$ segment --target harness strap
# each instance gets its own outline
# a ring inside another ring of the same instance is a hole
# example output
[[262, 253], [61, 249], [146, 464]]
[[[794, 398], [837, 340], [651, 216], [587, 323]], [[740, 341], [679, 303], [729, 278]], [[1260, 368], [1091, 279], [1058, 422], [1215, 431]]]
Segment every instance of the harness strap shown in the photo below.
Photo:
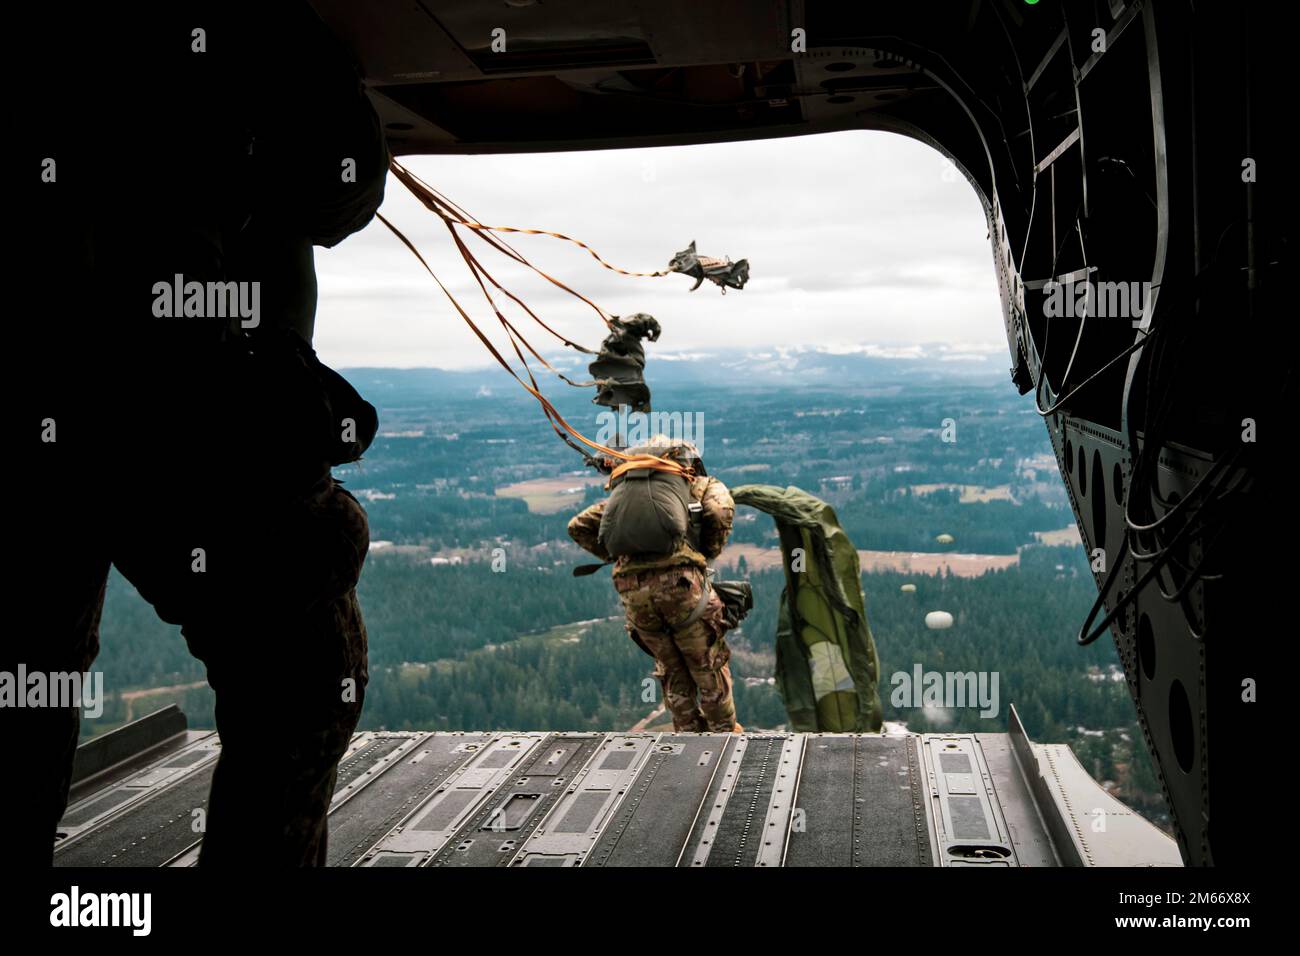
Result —
[[629, 472], [642, 469], [660, 471], [679, 475], [689, 481], [693, 476], [692, 470], [672, 460], [648, 454], [642, 454], [630, 457], [624, 455], [622, 463], [615, 467], [611, 472], [606, 488], [610, 488], [613, 482]]
[[706, 568], [700, 600], [687, 618], [680, 622], [670, 626], [670, 631], [675, 632], [682, 630], [697, 622], [703, 615], [708, 608], [710, 596], [713, 592], [711, 581], [711, 577], [714, 572], [712, 568]]

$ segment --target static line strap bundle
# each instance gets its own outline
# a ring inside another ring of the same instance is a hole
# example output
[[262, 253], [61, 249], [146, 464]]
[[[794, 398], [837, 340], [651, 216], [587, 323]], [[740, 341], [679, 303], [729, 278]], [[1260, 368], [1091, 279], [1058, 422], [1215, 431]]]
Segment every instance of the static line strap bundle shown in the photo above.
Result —
[[[413, 254], [433, 279], [471, 330], [502, 368], [539, 402], [553, 430], [568, 444], [594, 464], [592, 456], [574, 441], [604, 456], [631, 465], [675, 473], [691, 478], [693, 470], [669, 459], [645, 454], [633, 456], [590, 440], [567, 422], [542, 391], [524, 354], [525, 349], [544, 366], [570, 385], [582, 387], [596, 382], [575, 383], [549, 363], [501, 312], [488, 288], [488, 284], [512, 300], [547, 331], [566, 345], [593, 355], [599, 353], [573, 343], [551, 327], [491, 276], [470, 250], [455, 229], [456, 224], [466, 226], [490, 246], [591, 306], [609, 328], [613, 326], [611, 318], [593, 302], [531, 264], [526, 258], [503, 241], [485, 231], [488, 227], [473, 228], [477, 223], [465, 212], [393, 160], [390, 165], [392, 172], [424, 206], [442, 219], [459, 251], [504, 330], [528, 377], [528, 382], [520, 376], [450, 292], [409, 238], [380, 213], [376, 216]], [[498, 230], [569, 237], [537, 230], [518, 230], [494, 227]], [[586, 249], [607, 267], [617, 272], [625, 272], [607, 264], [589, 248], [576, 240], [568, 239]], [[630, 275], [660, 275], [665, 274], [623, 273]]]
[[[610, 319], [609, 315], [592, 301], [535, 266], [506, 242], [491, 235], [492, 232], [508, 232], [551, 236], [571, 242], [586, 250], [605, 267], [620, 274], [631, 276], [658, 277], [669, 275], [668, 270], [653, 273], [633, 272], [616, 267], [607, 262], [585, 243], [559, 233], [541, 230], [486, 226], [401, 165], [397, 160], [393, 158], [390, 162], [390, 170], [426, 208], [438, 215], [450, 228], [457, 224], [468, 228], [494, 248], [535, 272], [549, 282], [591, 306], [608, 326]], [[567, 344], [562, 336], [533, 316], [542, 325]]]
[[581, 241], [560, 233], [542, 230], [485, 225], [480, 223], [466, 220], [461, 220], [456, 223], [472, 230], [539, 235], [544, 235], [564, 240], [575, 244], [589, 252], [601, 265], [610, 270], [623, 275], [634, 277], [662, 277], [670, 274], [668, 270], [662, 270], [654, 272], [635, 272], [622, 269], [612, 265], [598, 255], [596, 251]]

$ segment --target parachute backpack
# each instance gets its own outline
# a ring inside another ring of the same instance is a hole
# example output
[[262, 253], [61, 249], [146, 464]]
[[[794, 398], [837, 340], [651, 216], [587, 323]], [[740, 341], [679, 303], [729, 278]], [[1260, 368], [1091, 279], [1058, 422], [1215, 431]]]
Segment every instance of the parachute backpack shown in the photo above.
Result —
[[[680, 471], [653, 467], [655, 461], [651, 458], [645, 466], [637, 467], [641, 462], [631, 462], [615, 469], [608, 483], [610, 494], [601, 518], [597, 542], [614, 558], [640, 554], [671, 554], [692, 532], [690, 481]], [[663, 449], [636, 449], [632, 454], [643, 458]]]

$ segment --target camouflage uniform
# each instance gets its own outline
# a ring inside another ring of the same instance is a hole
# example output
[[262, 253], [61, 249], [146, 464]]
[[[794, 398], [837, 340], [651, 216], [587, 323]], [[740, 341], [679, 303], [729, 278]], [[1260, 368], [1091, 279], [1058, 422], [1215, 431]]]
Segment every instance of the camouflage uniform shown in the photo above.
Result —
[[[615, 560], [612, 579], [624, 605], [629, 635], [656, 658], [655, 676], [659, 679], [676, 732], [732, 732], [736, 723], [722, 601], [711, 591], [703, 613], [687, 626], [675, 626], [693, 616], [707, 581], [707, 561], [717, 556], [725, 545], [732, 526], [734, 503], [724, 484], [711, 477], [696, 477], [691, 484], [691, 498], [702, 505], [699, 550], [684, 540], [671, 555], [628, 555]], [[582, 547], [604, 560], [611, 558], [597, 542], [604, 501], [588, 507], [569, 522], [568, 533]]]

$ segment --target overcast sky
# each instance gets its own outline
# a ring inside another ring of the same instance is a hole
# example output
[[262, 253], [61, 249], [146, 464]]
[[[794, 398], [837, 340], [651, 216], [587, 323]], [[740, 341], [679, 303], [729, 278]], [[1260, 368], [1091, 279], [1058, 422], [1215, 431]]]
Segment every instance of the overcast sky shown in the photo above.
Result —
[[[935, 150], [899, 135], [860, 131], [731, 144], [550, 154], [414, 157], [405, 162], [413, 171], [485, 224], [554, 230], [583, 240], [613, 264], [632, 271], [657, 271], [694, 238], [700, 255], [750, 259], [751, 277], [746, 289], [722, 294], [709, 282], [691, 294], [687, 277], [630, 278], [605, 270], [581, 248], [549, 237], [505, 236], [536, 264], [614, 314], [651, 313], [665, 329], [653, 353], [661, 358], [693, 356], [727, 348], [804, 347], [945, 358], [1005, 357], [1006, 345], [984, 214], [973, 190]], [[332, 250], [316, 250], [320, 292], [315, 344], [323, 361], [335, 367], [370, 366], [464, 368], [486, 366], [491, 360], [414, 257], [377, 221]], [[410, 237], [466, 309], [505, 348], [499, 327], [440, 222], [390, 177], [383, 212]], [[482, 264], [545, 320], [583, 345], [596, 348], [604, 330], [592, 309], [470, 238]], [[529, 339], [539, 348], [556, 344], [539, 328]]]

